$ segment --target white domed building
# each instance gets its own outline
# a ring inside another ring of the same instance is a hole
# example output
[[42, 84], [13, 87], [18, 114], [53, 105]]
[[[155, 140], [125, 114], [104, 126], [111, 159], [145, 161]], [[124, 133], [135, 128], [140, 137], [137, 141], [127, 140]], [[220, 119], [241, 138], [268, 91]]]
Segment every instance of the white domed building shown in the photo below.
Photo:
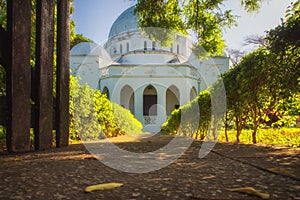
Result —
[[192, 44], [189, 38], [177, 35], [171, 47], [162, 47], [142, 34], [137, 22], [137, 18], [134, 14], [134, 6], [124, 11], [116, 20], [111, 27], [107, 41], [103, 49], [92, 43], [82, 43], [74, 47], [71, 51], [71, 66], [72, 74], [79, 76], [88, 76], [86, 82], [91, 86], [100, 90], [107, 95], [110, 100], [130, 110], [138, 120], [142, 122], [145, 131], [154, 132], [158, 132], [162, 125], [173, 110], [195, 98], [200, 91], [205, 88], [205, 84], [199, 73], [199, 67], [211, 67], [212, 63], [222, 73], [230, 69], [230, 61], [229, 57], [225, 55], [212, 58], [208, 60], [199, 61], [196, 67], [191, 64], [190, 60], [192, 53]]

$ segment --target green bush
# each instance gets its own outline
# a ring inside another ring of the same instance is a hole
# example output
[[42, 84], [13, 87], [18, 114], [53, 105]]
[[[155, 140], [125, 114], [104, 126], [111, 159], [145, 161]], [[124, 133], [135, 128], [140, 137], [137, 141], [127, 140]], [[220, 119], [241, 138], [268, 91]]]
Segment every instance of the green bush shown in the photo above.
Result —
[[90, 87], [86, 86], [81, 86], [75, 78], [71, 78], [70, 83], [70, 139], [78, 139], [80, 138], [84, 140], [90, 140], [95, 139], [100, 136], [101, 132], [101, 127], [100, 123], [98, 123], [95, 103], [94, 99], [95, 93]]
[[166, 134], [173, 134], [189, 136], [198, 139], [204, 139], [210, 125], [211, 113], [211, 105], [210, 92], [206, 90], [198, 95], [194, 100], [185, 105], [180, 107], [180, 108], [173, 111], [167, 121], [163, 125], [161, 131]]
[[176, 132], [178, 132], [181, 120], [181, 107], [178, 109], [173, 110], [170, 116], [167, 120], [162, 126], [161, 132], [167, 134], [171, 134], [173, 135], [178, 133]]
[[125, 133], [136, 134], [140, 134], [142, 131], [142, 126], [141, 122], [138, 121], [128, 109], [126, 109], [115, 103], [112, 103], [112, 108], [114, 120], [116, 124], [120, 129], [121, 131]]
[[112, 103], [107, 99], [106, 95], [101, 93], [100, 91], [91, 89], [90, 87], [86, 85], [84, 86], [80, 85], [75, 77], [70, 77], [70, 117], [71, 115], [70, 124], [70, 140], [76, 140], [81, 139], [86, 141], [91, 140], [99, 139], [105, 137], [114, 137], [126, 134], [127, 133], [142, 133], [142, 125], [130, 112], [130, 111], [116, 104]]

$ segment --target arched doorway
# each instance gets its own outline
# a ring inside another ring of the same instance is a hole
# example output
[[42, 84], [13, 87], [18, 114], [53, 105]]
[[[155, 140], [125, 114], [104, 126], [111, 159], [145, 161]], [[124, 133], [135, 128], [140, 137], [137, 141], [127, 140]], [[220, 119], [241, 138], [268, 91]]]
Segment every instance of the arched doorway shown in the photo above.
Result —
[[178, 109], [180, 104], [179, 101], [180, 97], [179, 90], [176, 86], [173, 85], [169, 87], [166, 92], [166, 113], [168, 116], [171, 115], [171, 114], [174, 109]]
[[196, 88], [194, 87], [192, 87], [190, 91], [190, 101], [192, 101], [195, 97], [196, 99], [197, 93]]
[[102, 94], [105, 94], [110, 101], [109, 89], [105, 86], [102, 91]]
[[146, 116], [156, 116], [157, 114], [157, 92], [154, 86], [150, 85], [146, 87], [143, 93], [143, 115]]
[[131, 111], [132, 114], [134, 114], [134, 90], [129, 85], [125, 85], [121, 90], [120, 98], [121, 106]]

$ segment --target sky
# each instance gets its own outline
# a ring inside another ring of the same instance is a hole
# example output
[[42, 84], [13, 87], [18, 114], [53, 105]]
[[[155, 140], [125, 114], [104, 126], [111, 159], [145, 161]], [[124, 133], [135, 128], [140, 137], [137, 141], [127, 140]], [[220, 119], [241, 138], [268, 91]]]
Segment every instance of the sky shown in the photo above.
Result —
[[[224, 32], [224, 38], [227, 48], [232, 49], [236, 49], [244, 51], [250, 51], [253, 47], [243, 45], [245, 38], [254, 35], [265, 35], [265, 32], [275, 27], [280, 24], [280, 19], [285, 17], [285, 11], [293, 0], [267, 0], [261, 4], [261, 7], [259, 11], [254, 13], [246, 13], [240, 5], [240, 0], [225, 0], [224, 6], [220, 8], [233, 10], [233, 14], [239, 16], [238, 21], [237, 19], [238, 26], [227, 29]], [[99, 44], [104, 44], [108, 38], [110, 28], [113, 23], [121, 13], [134, 4], [135, 1], [131, 0], [74, 0], [75, 13], [70, 17], [76, 22], [76, 26], [75, 30], [77, 34], [82, 34], [86, 37], [91, 39]]]

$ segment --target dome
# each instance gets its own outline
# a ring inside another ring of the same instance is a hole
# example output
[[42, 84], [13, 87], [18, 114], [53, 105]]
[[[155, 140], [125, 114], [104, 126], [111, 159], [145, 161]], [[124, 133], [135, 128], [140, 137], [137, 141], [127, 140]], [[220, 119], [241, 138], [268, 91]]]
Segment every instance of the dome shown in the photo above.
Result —
[[135, 5], [126, 10], [116, 19], [111, 28], [109, 34], [109, 38], [110, 38], [121, 33], [130, 31], [138, 29], [138, 25], [137, 18], [134, 14]]
[[89, 56], [87, 55], [94, 56], [98, 56], [99, 54], [99, 53], [96, 48], [100, 46], [95, 43], [91, 42], [83, 42], [76, 45], [72, 48], [70, 53], [72, 57], [73, 56]]

